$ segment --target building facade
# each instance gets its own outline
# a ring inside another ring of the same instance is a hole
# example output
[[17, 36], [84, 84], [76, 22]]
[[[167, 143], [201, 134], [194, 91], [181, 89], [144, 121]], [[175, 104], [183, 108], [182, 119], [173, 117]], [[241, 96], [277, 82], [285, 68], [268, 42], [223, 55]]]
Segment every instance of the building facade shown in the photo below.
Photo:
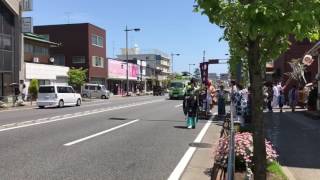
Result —
[[[133, 48], [128, 50], [129, 54], [128, 55], [128, 59], [129, 61], [134, 63], [138, 60], [146, 62], [146, 71], [145, 75], [147, 83], [146, 82], [146, 87], [147, 91], [152, 90], [152, 88], [155, 84], [159, 84], [160, 86], [164, 86], [166, 81], [168, 77], [171, 73], [170, 68], [171, 63], [169, 62], [171, 61], [169, 55], [160, 51], [161, 50], [154, 50], [144, 51], [140, 52], [137, 48]], [[117, 57], [122, 60], [126, 60], [126, 58], [125, 49], [122, 49], [122, 54]]]
[[87, 23], [81, 24], [66, 24], [58, 25], [36, 26], [34, 28], [34, 32], [48, 37], [49, 40], [61, 44], [58, 48], [55, 48], [50, 51], [51, 55], [54, 57], [56, 65], [64, 65], [70, 67], [83, 68], [88, 70], [87, 81], [91, 83], [97, 83], [105, 85], [107, 84], [106, 82], [108, 71], [106, 56], [106, 31], [103, 29], [94, 25]]
[[39, 85], [56, 85], [54, 84], [63, 85], [68, 85], [68, 75], [69, 67], [64, 66], [60, 65], [55, 65], [55, 60], [50, 54], [50, 50], [54, 49], [59, 47], [59, 44], [49, 41], [42, 36], [30, 33], [25, 33], [23, 36], [24, 47], [23, 45], [24, 53], [24, 63], [22, 67], [25, 67], [24, 74], [24, 78], [23, 80], [27, 90], [31, 80], [34, 79], [38, 80]]
[[[116, 95], [123, 95], [126, 93], [127, 89], [127, 64], [120, 60], [108, 59], [107, 66], [108, 64], [108, 71], [107, 90], [108, 88], [112, 94]], [[129, 92], [137, 92], [138, 88], [138, 80], [137, 82], [139, 75], [139, 67], [138, 65], [133, 63], [129, 63], [128, 66], [128, 72], [129, 88]]]
[[5, 97], [13, 94], [13, 89], [12, 84], [19, 84], [20, 59], [21, 53], [21, 43], [20, 14], [21, 16], [20, 9], [20, 0], [2, 0], [0, 3], [0, 100], [3, 100]]

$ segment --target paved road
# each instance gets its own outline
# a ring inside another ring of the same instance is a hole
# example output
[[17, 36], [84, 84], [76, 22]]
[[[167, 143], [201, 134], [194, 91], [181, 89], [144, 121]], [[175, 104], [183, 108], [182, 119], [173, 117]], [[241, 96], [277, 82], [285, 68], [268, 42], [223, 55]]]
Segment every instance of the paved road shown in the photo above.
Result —
[[[167, 100], [163, 97], [138, 97], [134, 98], [123, 98], [102, 102], [94, 102], [80, 107], [57, 109], [35, 109], [7, 112], [0, 112], [0, 124], [20, 122], [7, 127], [0, 128], [0, 180], [42, 179], [76, 179], [91, 180], [95, 179], [110, 180], [117, 179], [122, 180], [133, 179], [140, 180], [167, 179], [189, 147], [189, 143], [193, 142], [206, 122], [201, 120], [196, 130], [184, 129], [185, 123], [181, 108], [181, 101], [173, 101]], [[38, 122], [33, 119], [46, 118]]]
[[271, 114], [267, 114], [266, 124], [266, 128], [268, 136], [272, 141], [275, 145], [280, 155], [279, 159], [281, 164], [286, 167], [294, 178], [298, 180], [318, 180], [320, 176], [320, 120], [313, 120], [304, 116], [304, 115], [298, 112], [294, 113], [290, 112], [280, 113], [276, 113]]

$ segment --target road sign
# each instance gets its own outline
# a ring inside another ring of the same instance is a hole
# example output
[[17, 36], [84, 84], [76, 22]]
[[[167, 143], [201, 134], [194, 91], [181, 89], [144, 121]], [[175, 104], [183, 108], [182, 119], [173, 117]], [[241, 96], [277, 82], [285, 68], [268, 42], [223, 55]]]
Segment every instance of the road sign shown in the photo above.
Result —
[[219, 64], [219, 60], [217, 59], [209, 59], [209, 64]]

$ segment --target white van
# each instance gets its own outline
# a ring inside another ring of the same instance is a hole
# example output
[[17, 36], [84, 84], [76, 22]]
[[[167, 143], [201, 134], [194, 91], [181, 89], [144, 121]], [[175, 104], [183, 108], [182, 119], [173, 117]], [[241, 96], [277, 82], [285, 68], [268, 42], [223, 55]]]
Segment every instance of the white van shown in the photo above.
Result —
[[60, 108], [65, 106], [80, 106], [82, 101], [81, 96], [80, 94], [76, 93], [75, 93], [74, 89], [70, 86], [50, 85], [43, 85], [39, 87], [39, 89], [37, 102], [37, 106], [40, 108], [49, 107], [47, 106], [54, 107], [60, 107]]
[[110, 97], [110, 92], [106, 89], [104, 85], [96, 84], [84, 84], [81, 89], [81, 93], [82, 97], [87, 98], [94, 98], [109, 99]]

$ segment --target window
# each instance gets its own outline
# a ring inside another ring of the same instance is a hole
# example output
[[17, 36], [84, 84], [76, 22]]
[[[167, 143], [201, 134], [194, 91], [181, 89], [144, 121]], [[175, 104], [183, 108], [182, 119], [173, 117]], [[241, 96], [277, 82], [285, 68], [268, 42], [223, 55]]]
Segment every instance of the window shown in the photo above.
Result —
[[72, 59], [72, 63], [75, 64], [84, 64], [85, 62], [85, 57], [83, 56], [73, 56]]
[[104, 59], [101, 57], [93, 56], [92, 59], [93, 67], [99, 67], [104, 68]]
[[49, 52], [48, 48], [38, 46], [34, 46], [34, 55], [37, 56], [49, 56]]
[[67, 94], [68, 93], [74, 93], [74, 91], [72, 87], [66, 87]]
[[67, 93], [67, 87], [57, 87], [58, 93]]
[[89, 86], [89, 90], [96, 90], [96, 86]]
[[2, 41], [1, 43], [0, 41], [1, 49], [2, 49], [10, 51], [12, 51], [13, 47], [12, 40], [11, 36], [4, 35], [1, 37]]
[[103, 40], [104, 42], [103, 37], [96, 35], [92, 35], [92, 45], [100, 47], [103, 47]]
[[54, 65], [59, 65], [64, 66], [65, 64], [65, 56], [60, 54], [61, 55], [56, 55], [52, 56], [54, 57]]
[[50, 85], [50, 80], [38, 80], [40, 86], [41, 85]]
[[33, 45], [26, 43], [24, 45], [24, 51], [25, 53], [29, 53], [33, 54]]
[[54, 86], [47, 86], [43, 87], [40, 87], [39, 89], [39, 93], [55, 93]]

